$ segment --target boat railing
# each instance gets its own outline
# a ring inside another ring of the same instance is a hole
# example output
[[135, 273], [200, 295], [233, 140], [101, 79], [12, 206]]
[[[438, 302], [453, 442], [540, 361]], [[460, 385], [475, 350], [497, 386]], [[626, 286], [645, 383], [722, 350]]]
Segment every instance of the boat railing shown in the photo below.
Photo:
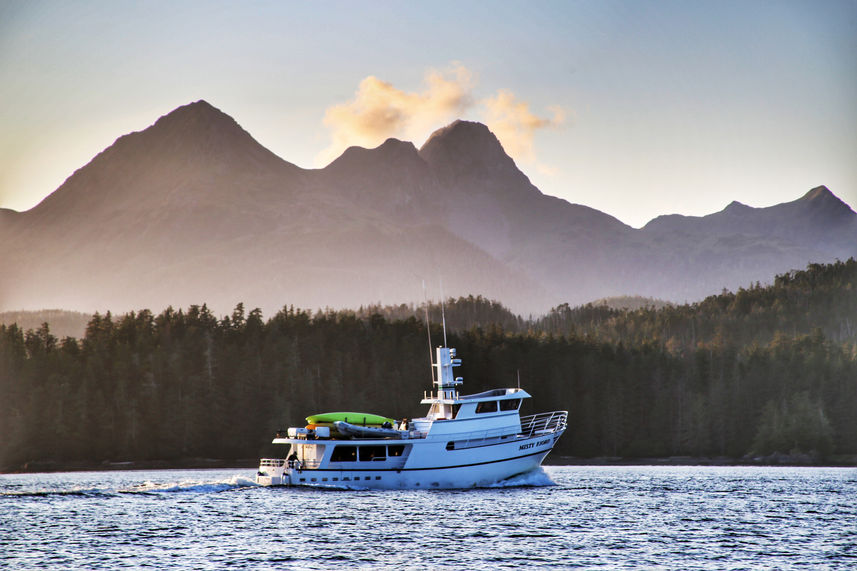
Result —
[[[273, 468], [292, 467], [288, 465], [289, 461], [286, 459], [262, 458], [259, 465], [260, 468]], [[318, 468], [321, 462], [318, 460], [297, 460], [294, 464], [294, 468], [303, 469], [313, 469]]]
[[315, 469], [319, 467], [322, 461], [319, 460], [299, 460], [295, 462], [295, 468], [300, 470], [307, 469]]
[[521, 417], [521, 436], [530, 437], [536, 434], [550, 433], [565, 429], [567, 425], [567, 411], [552, 411], [554, 412], [542, 413]]
[[508, 438], [529, 438], [535, 435], [555, 432], [566, 428], [567, 411], [554, 411], [556, 412], [543, 413], [529, 416], [521, 417], [521, 431], [517, 434], [509, 432], [509, 427], [504, 427], [454, 434], [456, 446], [466, 447], [490, 441], [501, 440]]
[[486, 441], [507, 438], [512, 438], [516, 435], [510, 432], [510, 427], [503, 427], [493, 429], [474, 431], [455, 434], [454, 438], [456, 442], [464, 446], [475, 443], [481, 443]]

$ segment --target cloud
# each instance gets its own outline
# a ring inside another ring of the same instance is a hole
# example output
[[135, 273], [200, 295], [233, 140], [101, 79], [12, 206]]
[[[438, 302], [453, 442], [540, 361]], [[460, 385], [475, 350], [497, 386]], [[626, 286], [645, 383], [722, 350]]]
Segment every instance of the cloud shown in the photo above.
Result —
[[544, 175], [556, 174], [556, 169], [538, 162], [535, 157], [534, 138], [538, 130], [557, 127], [565, 122], [565, 111], [559, 106], [548, 107], [551, 117], [541, 117], [532, 112], [528, 103], [517, 98], [509, 89], [499, 89], [494, 96], [476, 101], [473, 95], [475, 83], [471, 72], [461, 64], [455, 63], [443, 71], [432, 69], [424, 75], [422, 91], [406, 92], [374, 76], [369, 76], [361, 81], [354, 96], [350, 101], [329, 107], [325, 113], [324, 124], [330, 131], [332, 144], [318, 156], [318, 163], [326, 164], [338, 156], [348, 147], [354, 145], [370, 148], [376, 147], [391, 137], [418, 142], [423, 140], [435, 130], [471, 111], [487, 125], [502, 143], [507, 153], [519, 162], [531, 165]]
[[424, 89], [420, 92], [406, 92], [371, 75], [361, 81], [353, 99], [349, 102], [329, 107], [325, 113], [324, 124], [331, 132], [332, 144], [318, 157], [324, 161], [328, 161], [337, 156], [348, 146], [376, 147], [389, 137], [417, 140], [424, 138], [433, 130], [457, 118], [467, 109], [473, 105], [472, 89], [473, 81], [471, 72], [459, 63], [444, 71], [429, 69], [424, 78]]
[[535, 165], [541, 172], [550, 173], [553, 169], [544, 165], [540, 165], [536, 162], [534, 147], [534, 135], [537, 130], [547, 128], [557, 127], [563, 124], [565, 120], [565, 112], [560, 106], [553, 106], [547, 109], [553, 114], [551, 118], [539, 117], [531, 111], [528, 103], [518, 100], [512, 92], [505, 89], [500, 89], [495, 96], [480, 101], [480, 105], [485, 108], [485, 123], [502, 143], [507, 153], [518, 161]]

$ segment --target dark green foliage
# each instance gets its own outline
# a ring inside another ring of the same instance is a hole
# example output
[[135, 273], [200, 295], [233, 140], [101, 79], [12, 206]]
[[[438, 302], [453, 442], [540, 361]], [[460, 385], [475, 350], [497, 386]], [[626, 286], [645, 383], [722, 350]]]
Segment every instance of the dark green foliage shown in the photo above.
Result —
[[[523, 413], [569, 409], [569, 430], [556, 449], [559, 455], [647, 457], [689, 455], [740, 457], [746, 454], [803, 453], [821, 460], [831, 454], [857, 454], [857, 331], [857, 262], [851, 260], [776, 277], [774, 286], [727, 292], [690, 306], [620, 311], [598, 306], [560, 307], [538, 320], [523, 320], [493, 301], [478, 297], [458, 298], [445, 304], [449, 341], [464, 359], [463, 375], [468, 393], [520, 383], [535, 396]], [[177, 459], [189, 457], [246, 458], [261, 455], [275, 430], [300, 423], [309, 414], [338, 410], [363, 410], [400, 418], [424, 414], [417, 400], [432, 385], [423, 308], [406, 306], [312, 313], [288, 306], [269, 319], [239, 304], [229, 316], [218, 319], [204, 305], [152, 314], [148, 309], [119, 316], [94, 314], [82, 339], [56, 339], [47, 323], [25, 332], [15, 324], [0, 326], [0, 465], [11, 467], [32, 460], [74, 461]], [[430, 306], [433, 345], [441, 344], [440, 306]]]
[[805, 271], [795, 271], [776, 277], [774, 285], [765, 287], [755, 284], [747, 289], [741, 288], [735, 293], [725, 291], [721, 294], [690, 305], [668, 306], [658, 309], [651, 307], [630, 311], [617, 310], [601, 305], [588, 305], [576, 308], [563, 305], [552, 310], [548, 315], [534, 321], [531, 327], [555, 334], [591, 334], [605, 340], [636, 345], [648, 342], [664, 344], [673, 352], [694, 348], [699, 344], [711, 345], [726, 344], [743, 347], [755, 343], [766, 345], [778, 335], [792, 337], [811, 334], [819, 327], [825, 337], [836, 343], [857, 343], [857, 259], [827, 265], [811, 264]]

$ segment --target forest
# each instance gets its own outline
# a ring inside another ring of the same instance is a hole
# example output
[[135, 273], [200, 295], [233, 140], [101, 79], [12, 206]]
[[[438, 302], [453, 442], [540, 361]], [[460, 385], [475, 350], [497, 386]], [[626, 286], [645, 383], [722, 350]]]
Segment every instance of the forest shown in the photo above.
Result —
[[449, 299], [443, 304], [362, 307], [352, 311], [311, 311], [287, 306], [269, 318], [239, 304], [230, 315], [217, 317], [204, 305], [160, 311], [141, 310], [121, 315], [94, 314], [82, 338], [55, 337], [48, 322], [26, 331], [16, 324], [0, 326], [0, 470], [22, 470], [32, 462], [174, 461], [187, 458], [246, 459], [264, 455], [276, 430], [300, 424], [310, 414], [340, 410], [366, 411], [400, 418], [424, 415], [418, 399], [430, 388], [429, 341], [424, 315], [429, 314], [431, 345], [443, 343], [442, 319], [446, 320], [448, 341], [463, 360], [464, 393], [518, 384], [535, 397], [522, 408], [522, 414], [561, 409], [569, 411], [569, 428], [552, 455], [580, 459], [692, 457], [751, 462], [855, 463], [857, 451], [857, 261], [852, 259], [776, 276], [773, 284], [723, 292], [694, 304], [618, 310], [602, 306], [556, 307], [546, 316], [521, 318], [498, 303], [478, 296]]

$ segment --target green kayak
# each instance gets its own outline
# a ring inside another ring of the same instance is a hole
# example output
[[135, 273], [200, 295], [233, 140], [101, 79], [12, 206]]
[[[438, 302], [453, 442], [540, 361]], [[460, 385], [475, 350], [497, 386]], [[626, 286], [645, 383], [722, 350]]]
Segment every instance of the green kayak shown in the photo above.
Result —
[[357, 425], [376, 425], [380, 426], [387, 422], [395, 425], [398, 421], [393, 419], [374, 414], [355, 412], [330, 412], [306, 417], [307, 424], [319, 425], [341, 421]]

